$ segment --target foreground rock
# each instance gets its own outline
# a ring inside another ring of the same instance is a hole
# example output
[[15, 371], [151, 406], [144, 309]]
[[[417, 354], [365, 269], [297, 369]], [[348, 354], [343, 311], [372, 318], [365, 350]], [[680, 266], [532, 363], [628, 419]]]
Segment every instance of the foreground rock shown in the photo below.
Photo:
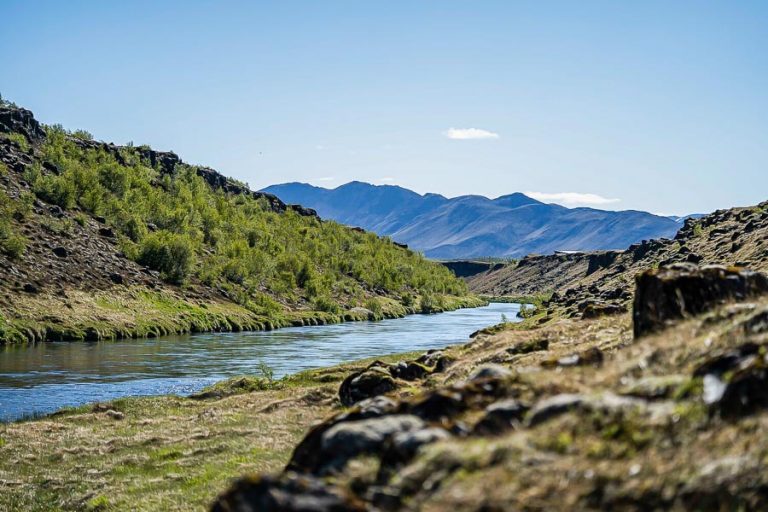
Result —
[[694, 264], [686, 263], [644, 272], [638, 275], [633, 311], [634, 333], [638, 336], [664, 328], [669, 322], [693, 315], [699, 314], [727, 301], [740, 301], [763, 294], [768, 293], [768, 276], [744, 268], [713, 265], [698, 267]]

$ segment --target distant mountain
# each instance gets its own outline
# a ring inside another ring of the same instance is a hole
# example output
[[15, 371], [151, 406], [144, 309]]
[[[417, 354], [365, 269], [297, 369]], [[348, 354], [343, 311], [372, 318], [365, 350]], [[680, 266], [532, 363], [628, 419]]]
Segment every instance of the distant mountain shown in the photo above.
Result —
[[547, 254], [559, 250], [622, 249], [640, 240], [673, 236], [681, 225], [676, 220], [639, 211], [606, 211], [589, 208], [568, 208], [554, 204], [545, 204], [518, 192], [494, 199], [473, 195], [449, 198], [436, 194], [420, 194], [398, 186], [378, 186], [355, 181], [331, 190], [302, 183], [287, 183], [268, 187], [262, 190], [275, 195], [286, 202], [299, 204], [315, 209], [320, 216], [388, 236], [434, 258], [465, 258], [487, 256], [503, 256], [518, 257], [533, 253]]
[[666, 216], [666, 218], [668, 218], [676, 222], [681, 224], [685, 222], [688, 218], [697, 219], [699, 219], [705, 216], [706, 216], [706, 214], [700, 213], [694, 213], [696, 214], [691, 214], [683, 216]]

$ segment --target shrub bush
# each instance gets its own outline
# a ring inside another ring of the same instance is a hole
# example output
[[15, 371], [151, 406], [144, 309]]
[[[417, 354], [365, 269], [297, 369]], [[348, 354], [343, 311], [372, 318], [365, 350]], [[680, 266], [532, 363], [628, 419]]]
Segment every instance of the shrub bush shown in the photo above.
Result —
[[185, 236], [163, 231], [148, 235], [141, 243], [138, 258], [139, 263], [162, 273], [163, 277], [172, 283], [181, 284], [189, 275], [192, 267], [194, 251], [192, 242]]

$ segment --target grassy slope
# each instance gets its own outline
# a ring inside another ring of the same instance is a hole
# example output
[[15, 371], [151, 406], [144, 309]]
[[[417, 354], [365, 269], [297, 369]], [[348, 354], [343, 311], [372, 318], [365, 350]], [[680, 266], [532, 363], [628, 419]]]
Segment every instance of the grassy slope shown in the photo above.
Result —
[[[0, 510], [70, 510], [74, 509], [155, 510], [204, 510], [230, 480], [244, 473], [279, 471], [287, 461], [293, 448], [311, 425], [331, 413], [337, 406], [334, 398], [340, 381], [351, 371], [364, 365], [366, 361], [302, 373], [263, 386], [265, 390], [213, 400], [199, 400], [177, 397], [130, 398], [71, 410], [43, 419], [0, 425]], [[238, 389], [237, 378], [215, 387]], [[119, 411], [125, 417], [115, 420], [108, 411]], [[394, 355], [381, 360], [398, 359]]]

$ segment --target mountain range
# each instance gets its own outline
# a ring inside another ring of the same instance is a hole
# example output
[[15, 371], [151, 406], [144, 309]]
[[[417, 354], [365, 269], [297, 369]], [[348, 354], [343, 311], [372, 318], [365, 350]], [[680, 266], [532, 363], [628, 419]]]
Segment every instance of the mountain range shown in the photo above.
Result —
[[625, 248], [641, 240], [673, 236], [681, 226], [683, 217], [670, 218], [639, 211], [608, 211], [585, 207], [573, 208], [544, 203], [520, 193], [514, 193], [493, 199], [477, 195], [468, 195], [452, 198], [430, 193], [423, 195], [399, 186], [370, 184], [354, 180], [333, 190], [297, 182], [274, 185], [263, 189], [288, 203], [294, 203], [315, 209], [321, 217], [389, 236], [395, 241], [424, 252], [426, 256], [445, 259], [483, 257], [521, 257], [532, 253], [545, 254], [568, 250], [576, 251]]

